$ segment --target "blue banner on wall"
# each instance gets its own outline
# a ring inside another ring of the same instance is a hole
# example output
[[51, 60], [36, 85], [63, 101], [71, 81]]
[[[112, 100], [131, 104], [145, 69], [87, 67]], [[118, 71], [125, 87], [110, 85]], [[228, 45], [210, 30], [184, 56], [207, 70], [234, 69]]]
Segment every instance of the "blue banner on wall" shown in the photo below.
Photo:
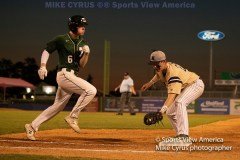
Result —
[[[156, 112], [161, 109], [165, 101], [165, 99], [155, 98], [142, 98], [135, 97], [131, 98], [131, 105], [135, 106], [135, 112], [142, 112], [146, 113], [151, 112]], [[106, 97], [104, 101], [104, 111], [110, 111], [115, 112], [119, 111], [120, 107], [120, 97], [115, 98], [113, 97]], [[188, 106], [187, 107], [188, 113], [195, 113], [195, 105], [196, 105], [195, 101]], [[128, 106], [125, 105], [124, 107], [124, 111], [127, 112], [129, 111]]]
[[197, 100], [198, 106], [196, 108], [197, 113], [204, 114], [229, 114], [230, 108], [230, 103], [229, 99], [199, 99]]
[[[108, 111], [106, 112], [110, 111], [113, 112], [117, 112], [119, 111], [121, 106], [120, 105], [120, 97], [115, 98], [113, 97], [108, 97], [104, 99], [104, 106], [103, 111]], [[134, 106], [134, 110], [135, 112], [139, 112], [139, 107], [138, 109], [139, 104], [139, 100], [141, 100], [133, 97], [131, 99], [131, 106]], [[129, 110], [128, 106], [125, 103], [124, 105], [124, 112], [128, 112]]]
[[[137, 98], [133, 97], [132, 99], [131, 97], [131, 105], [135, 106], [134, 109], [137, 112], [155, 112], [160, 109], [163, 105], [164, 104], [164, 100], [156, 98]], [[119, 110], [120, 108], [120, 100], [119, 96], [118, 98], [106, 97], [104, 101], [104, 111], [113, 111], [115, 112]], [[128, 110], [128, 108], [125, 104], [124, 109], [125, 112], [129, 111]]]
[[164, 100], [157, 98], [156, 99], [150, 98], [143, 98], [142, 100], [141, 98], [140, 109], [141, 107], [141, 112], [155, 112], [159, 110], [160, 110], [164, 103]]

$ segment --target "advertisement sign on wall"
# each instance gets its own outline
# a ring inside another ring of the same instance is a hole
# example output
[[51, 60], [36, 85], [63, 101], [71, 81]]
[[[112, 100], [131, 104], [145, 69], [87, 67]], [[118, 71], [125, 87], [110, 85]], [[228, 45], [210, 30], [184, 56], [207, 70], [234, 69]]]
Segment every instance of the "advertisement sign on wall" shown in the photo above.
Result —
[[[153, 98], [137, 98], [133, 97], [132, 99], [131, 97], [131, 105], [135, 106], [135, 111], [138, 112], [142, 112], [146, 113], [151, 112], [156, 112], [161, 109], [165, 101], [165, 99]], [[106, 99], [105, 97], [104, 111], [108, 111], [117, 112], [120, 108], [120, 97], [115, 98], [113, 97], [107, 97]], [[195, 113], [195, 111], [196, 101], [193, 102], [187, 106], [187, 109], [188, 113]], [[129, 111], [128, 106], [125, 105], [124, 107], [124, 111], [127, 112]]]
[[[120, 97], [116, 98], [112, 97], [107, 97], [109, 98], [105, 98], [104, 107], [104, 111], [111, 111], [115, 112], [119, 111], [120, 107]], [[139, 112], [138, 105], [139, 107], [138, 103], [139, 99], [133, 98], [131, 98], [131, 102], [130, 102], [132, 106], [135, 106], [134, 109], [135, 112]], [[124, 112], [128, 112], [129, 110], [128, 106], [126, 105], [124, 105]]]
[[164, 100], [158, 98], [152, 99], [154, 98], [144, 98], [141, 100], [140, 109], [141, 107], [141, 112], [158, 112], [156, 111], [160, 110], [164, 103]]
[[118, 107], [117, 109], [117, 102], [116, 98], [105, 98], [104, 101], [105, 99], [104, 106], [104, 111], [117, 111]]
[[231, 99], [230, 102], [230, 114], [233, 115], [240, 115], [240, 99]]
[[187, 108], [187, 112], [190, 113], [195, 113], [195, 109], [196, 101], [194, 101], [188, 105]]
[[229, 99], [198, 99], [198, 101], [197, 99], [198, 105], [196, 109], [197, 111], [197, 113], [206, 114], [229, 114], [230, 107], [230, 103]]

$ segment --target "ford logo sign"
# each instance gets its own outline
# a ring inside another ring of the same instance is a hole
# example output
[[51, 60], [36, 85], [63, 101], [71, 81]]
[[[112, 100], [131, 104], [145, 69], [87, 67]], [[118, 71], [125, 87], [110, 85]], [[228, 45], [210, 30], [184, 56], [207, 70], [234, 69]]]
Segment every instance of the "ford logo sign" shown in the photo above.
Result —
[[225, 37], [224, 33], [220, 32], [221, 31], [209, 30], [205, 30], [207, 31], [202, 31], [198, 33], [198, 38], [202, 39], [200, 40], [209, 41], [216, 41], [221, 40]]

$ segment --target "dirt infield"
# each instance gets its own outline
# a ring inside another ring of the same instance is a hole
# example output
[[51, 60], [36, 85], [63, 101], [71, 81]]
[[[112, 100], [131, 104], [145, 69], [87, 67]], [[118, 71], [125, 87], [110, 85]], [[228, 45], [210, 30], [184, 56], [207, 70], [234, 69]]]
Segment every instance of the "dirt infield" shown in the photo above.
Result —
[[[168, 151], [155, 151], [156, 144], [155, 139], [161, 137], [173, 136], [174, 134], [173, 130], [164, 129], [154, 130], [127, 130], [105, 129], [83, 129], [81, 134], [74, 133], [71, 129], [62, 129], [43, 131], [38, 132], [36, 136], [38, 141], [33, 142], [26, 140], [25, 133], [2, 135], [0, 135], [0, 154], [21, 154], [44, 155], [62, 156], [71, 157], [85, 157], [109, 159], [160, 159], [175, 160], [180, 159], [184, 160], [193, 159], [200, 159], [235, 160], [240, 159], [240, 118], [236, 119], [232, 119], [195, 127], [190, 129], [191, 137], [198, 139], [198, 142], [192, 144], [196, 146], [230, 146], [233, 148], [229, 151], [215, 151], [209, 152], [209, 150], [204, 151], [196, 150], [191, 152], [182, 150], [177, 152], [172, 150]], [[217, 138], [222, 138], [225, 142], [199, 142], [200, 137], [209, 138], [215, 138], [215, 140], [222, 140]]]

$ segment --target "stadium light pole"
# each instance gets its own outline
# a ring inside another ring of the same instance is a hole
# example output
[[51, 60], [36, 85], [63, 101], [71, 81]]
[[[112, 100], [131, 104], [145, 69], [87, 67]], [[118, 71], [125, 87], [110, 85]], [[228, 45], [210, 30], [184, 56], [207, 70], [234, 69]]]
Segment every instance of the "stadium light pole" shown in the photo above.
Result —
[[221, 40], [225, 37], [224, 33], [220, 32], [221, 31], [210, 30], [207, 30], [199, 32], [197, 36], [198, 36], [198, 38], [205, 41], [209, 41], [210, 43], [210, 55], [209, 59], [210, 57], [209, 68], [209, 87], [210, 91], [212, 89], [213, 79], [213, 41], [217, 41]]
[[106, 97], [104, 96], [109, 94], [109, 86], [110, 70], [110, 41], [105, 40], [104, 43], [104, 71], [103, 75], [104, 73], [103, 80], [103, 97]]
[[212, 89], [213, 79], [213, 43], [214, 42], [210, 41], [210, 56], [209, 71], [209, 88]]

